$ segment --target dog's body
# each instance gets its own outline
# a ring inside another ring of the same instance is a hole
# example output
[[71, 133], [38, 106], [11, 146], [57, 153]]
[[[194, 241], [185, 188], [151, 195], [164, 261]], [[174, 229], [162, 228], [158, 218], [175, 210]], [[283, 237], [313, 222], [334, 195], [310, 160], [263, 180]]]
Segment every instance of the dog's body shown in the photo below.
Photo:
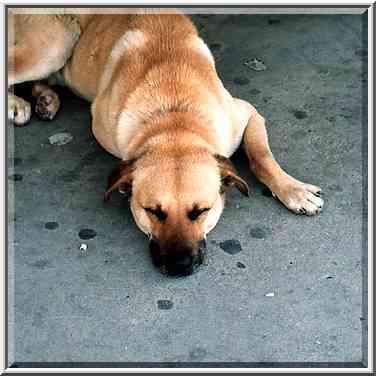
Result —
[[194, 143], [203, 143], [213, 151], [229, 157], [240, 144], [249, 115], [239, 119], [239, 109], [235, 107], [233, 99], [223, 86], [214, 69], [214, 61], [209, 50], [197, 33], [190, 21], [182, 15], [159, 15], [127, 16], [111, 15], [106, 17], [95, 15], [86, 21], [83, 34], [75, 48], [74, 54], [63, 70], [64, 82], [85, 98], [92, 102], [93, 131], [98, 141], [111, 153], [122, 159], [130, 159], [140, 152], [139, 147], [148, 132], [152, 131], [149, 122], [168, 112], [176, 114], [183, 113], [195, 118], [188, 132], [201, 133]]
[[[108, 151], [122, 160], [121, 166], [112, 173], [106, 197], [116, 188], [132, 191], [131, 208], [137, 225], [153, 239], [152, 255], [156, 264], [164, 265], [171, 274], [190, 274], [195, 262], [201, 259], [201, 242], [217, 222], [223, 209], [225, 186], [235, 185], [244, 195], [248, 193], [248, 186], [236, 173], [228, 159], [243, 141], [253, 172], [290, 210], [311, 215], [319, 212], [323, 204], [318, 187], [302, 183], [285, 173], [274, 159], [268, 145], [264, 120], [252, 105], [240, 99], [233, 98], [223, 86], [216, 72], [214, 60], [209, 50], [188, 18], [178, 13], [174, 14], [114, 15], [97, 15], [91, 14], [72, 16], [45, 16], [44, 29], [51, 28], [55, 31], [55, 43], [49, 47], [49, 61], [39, 58], [41, 66], [34, 60], [26, 70], [18, 61], [22, 60], [18, 55], [27, 48], [24, 40], [9, 49], [14, 62], [9, 77], [10, 84], [26, 81], [46, 78], [55, 73], [50, 80], [67, 85], [75, 92], [92, 102], [93, 133], [100, 144]], [[45, 85], [37, 85], [34, 91], [38, 98], [53, 97], [54, 93]], [[17, 114], [12, 119], [20, 124], [27, 121], [28, 113], [23, 112], [21, 101]], [[41, 99], [40, 113], [54, 113], [57, 109], [52, 100], [44, 106]], [[35, 22], [28, 21], [37, 30], [39, 21], [35, 15]], [[18, 98], [10, 96], [10, 104], [17, 102]], [[31, 38], [26, 33], [20, 37]], [[39, 32], [45, 39], [49, 36]]]

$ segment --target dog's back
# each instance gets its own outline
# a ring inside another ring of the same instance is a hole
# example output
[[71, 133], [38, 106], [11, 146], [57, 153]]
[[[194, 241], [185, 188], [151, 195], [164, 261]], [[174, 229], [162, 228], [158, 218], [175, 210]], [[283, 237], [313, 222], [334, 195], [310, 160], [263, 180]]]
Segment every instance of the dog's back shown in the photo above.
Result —
[[[110, 80], [119, 78], [116, 70], [121, 70], [121, 81], [129, 94], [145, 73], [151, 68], [169, 60], [177, 66], [177, 58], [185, 50], [181, 48], [185, 39], [191, 35], [197, 35], [196, 31], [189, 19], [182, 15], [178, 14], [161, 15], [157, 14], [149, 14], [137, 15], [133, 14], [115, 15], [107, 14], [105, 15], [91, 15], [81, 19], [83, 30], [79, 41], [76, 46], [72, 57], [64, 70], [64, 74], [67, 85], [72, 87], [84, 97], [91, 100], [108, 85]], [[173, 57], [169, 58], [172, 53]]]

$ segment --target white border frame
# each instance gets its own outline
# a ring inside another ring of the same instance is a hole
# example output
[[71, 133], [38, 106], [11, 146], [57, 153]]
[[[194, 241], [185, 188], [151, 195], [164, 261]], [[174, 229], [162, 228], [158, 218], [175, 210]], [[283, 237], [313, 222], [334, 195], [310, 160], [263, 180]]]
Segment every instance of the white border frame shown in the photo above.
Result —
[[[176, 5], [189, 7], [193, 5], [230, 5], [234, 8], [238, 5], [261, 6], [265, 5], [272, 6], [317, 6], [346, 6], [369, 7], [368, 12], [368, 368], [362, 368], [142, 368], [27, 368], [6, 368], [5, 361], [5, 322], [5, 285], [7, 276], [5, 272], [5, 247], [7, 215], [4, 209], [6, 205], [6, 188], [5, 165], [7, 158], [5, 145], [7, 124], [5, 120], [5, 100], [0, 102], [0, 114], [3, 114], [1, 121], [4, 137], [1, 144], [1, 153], [4, 158], [0, 168], [3, 177], [0, 189], [2, 199], [1, 203], [4, 213], [0, 221], [0, 238], [2, 242], [1, 274], [3, 283], [0, 292], [1, 311], [0, 316], [2, 324], [1, 328], [0, 359], [0, 370], [9, 374], [26, 373], [99, 373], [190, 373], [198, 371], [204, 373], [304, 373], [372, 373], [374, 364], [372, 347], [373, 343], [373, 243], [373, 136], [373, 71], [374, 63], [373, 59], [374, 53], [373, 49], [374, 3], [369, 0], [360, 2], [347, 0], [317, 1], [299, 1], [293, 0], [286, 2], [279, 0], [265, 0], [261, 2], [251, 3], [246, 0], [238, 0], [234, 3], [223, 0], [208, 0], [204, 2], [198, 0], [182, 1], [167, 0], [161, 2], [150, 0], [140, 0], [136, 2], [127, 3], [117, 0], [113, 0], [105, 6], [144, 5]], [[16, 0], [8, 1], [0, 0], [1, 7], [0, 16], [0, 23], [5, 30], [5, 5], [54, 5], [71, 6], [78, 5], [87, 6], [104, 4], [97, 0], [89, 1], [56, 1], [40, 0], [36, 2]], [[5, 57], [5, 35], [0, 42], [2, 67], [6, 66]], [[5, 99], [5, 67], [0, 74], [0, 83], [4, 89], [3, 95]]]

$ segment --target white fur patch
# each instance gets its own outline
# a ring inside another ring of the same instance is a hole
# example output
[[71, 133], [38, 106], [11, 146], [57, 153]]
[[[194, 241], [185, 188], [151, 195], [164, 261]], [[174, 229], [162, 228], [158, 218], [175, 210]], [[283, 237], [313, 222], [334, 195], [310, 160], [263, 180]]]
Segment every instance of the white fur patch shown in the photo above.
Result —
[[121, 57], [126, 53], [142, 46], [147, 42], [147, 38], [143, 32], [139, 30], [135, 29], [136, 30], [129, 30], [119, 38], [112, 49], [108, 59], [99, 84], [98, 94], [102, 92], [108, 85], [110, 81], [115, 68]]
[[230, 156], [239, 145], [238, 140], [234, 140], [232, 126], [229, 118], [225, 111], [217, 106], [213, 106], [213, 110], [211, 110], [210, 117], [212, 121], [214, 127], [218, 135], [219, 141], [220, 139], [223, 146], [223, 150], [221, 150], [222, 154], [227, 157], [231, 157]]
[[[213, 125], [216, 131], [221, 146], [218, 152], [224, 156], [229, 157], [236, 151], [241, 144], [243, 137], [244, 131], [248, 123], [249, 114], [248, 116], [242, 107], [236, 108], [230, 108], [228, 112], [216, 103], [212, 102], [207, 104], [207, 106], [210, 110], [205, 115]], [[235, 122], [233, 117], [230, 117], [230, 111], [234, 111], [236, 115]], [[229, 95], [229, 100], [232, 101], [232, 99]]]
[[191, 47], [195, 48], [210, 61], [213, 66], [215, 65], [214, 59], [210, 50], [204, 41], [199, 37], [194, 37], [191, 41]]
[[213, 230], [217, 223], [220, 217], [224, 207], [224, 203], [222, 197], [221, 199], [220, 195], [218, 191], [217, 199], [213, 207], [209, 212], [206, 218], [205, 225], [205, 237], [212, 230]]
[[[124, 152], [129, 149], [130, 146], [135, 134], [141, 134], [142, 130], [141, 125], [144, 121], [151, 118], [154, 112], [162, 107], [158, 100], [149, 95], [149, 93], [144, 93], [142, 102], [139, 99], [140, 95], [137, 89], [128, 99], [124, 105], [124, 109], [119, 116], [116, 128], [116, 147], [123, 152], [122, 157], [127, 158]], [[143, 86], [138, 90], [144, 91]]]

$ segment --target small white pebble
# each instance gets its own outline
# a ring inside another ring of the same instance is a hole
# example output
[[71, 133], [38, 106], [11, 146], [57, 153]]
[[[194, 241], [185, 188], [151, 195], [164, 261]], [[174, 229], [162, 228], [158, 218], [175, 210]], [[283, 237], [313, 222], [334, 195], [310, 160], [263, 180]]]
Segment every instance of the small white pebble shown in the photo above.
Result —
[[266, 297], [274, 297], [274, 292], [269, 293], [265, 294]]
[[321, 343], [322, 342], [318, 340], [317, 339], [316, 344], [320, 345]]
[[82, 243], [79, 248], [81, 252], [82, 251], [86, 251], [88, 247], [87, 244]]

